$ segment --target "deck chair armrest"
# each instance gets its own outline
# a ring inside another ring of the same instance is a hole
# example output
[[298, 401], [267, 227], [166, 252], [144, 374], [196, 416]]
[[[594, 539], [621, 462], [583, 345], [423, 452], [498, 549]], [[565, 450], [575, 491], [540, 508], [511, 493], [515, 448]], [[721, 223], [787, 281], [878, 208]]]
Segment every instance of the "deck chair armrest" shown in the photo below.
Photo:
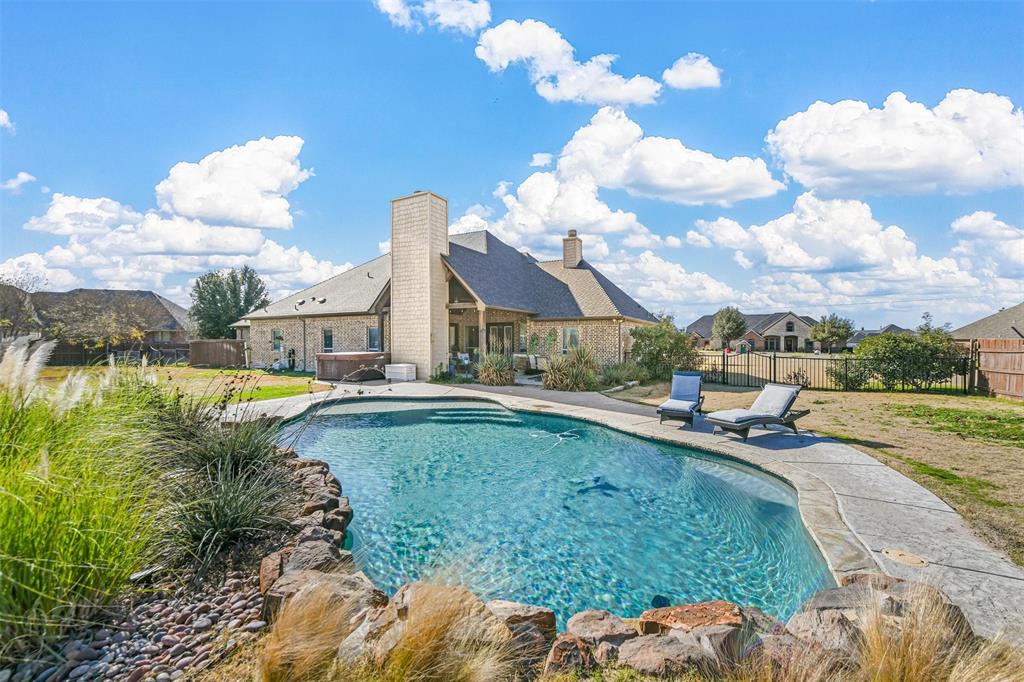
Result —
[[703, 394], [700, 394], [696, 405], [693, 411], [696, 412], [702, 412], [702, 407], [705, 397]]
[[794, 421], [808, 415], [812, 411], [809, 409], [804, 409], [802, 410], [791, 410], [785, 414], [784, 419], [788, 421]]

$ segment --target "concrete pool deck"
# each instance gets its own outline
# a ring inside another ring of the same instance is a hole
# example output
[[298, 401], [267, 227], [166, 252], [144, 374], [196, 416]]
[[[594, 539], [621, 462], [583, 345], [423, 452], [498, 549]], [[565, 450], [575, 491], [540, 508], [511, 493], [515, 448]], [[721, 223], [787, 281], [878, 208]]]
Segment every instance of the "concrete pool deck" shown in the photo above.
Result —
[[[927, 582], [941, 588], [965, 613], [978, 635], [1001, 638], [1024, 647], [1024, 570], [974, 536], [958, 514], [930, 491], [871, 457], [840, 442], [812, 434], [765, 430], [753, 430], [747, 443], [734, 436], [716, 435], [698, 418], [694, 429], [682, 428], [679, 422], [660, 423], [654, 407], [623, 402], [595, 393], [560, 393], [533, 387], [487, 387], [475, 385], [434, 385], [416, 381], [386, 385], [340, 386], [329, 392], [252, 403], [260, 412], [286, 418], [296, 416], [324, 401], [375, 398], [466, 398], [491, 400], [509, 409], [569, 416], [656, 440], [698, 448], [748, 463], [786, 479], [798, 492], [801, 516], [837, 579], [848, 573], [876, 569], [897, 577]], [[891, 549], [925, 559], [927, 566], [913, 566], [890, 558]]]

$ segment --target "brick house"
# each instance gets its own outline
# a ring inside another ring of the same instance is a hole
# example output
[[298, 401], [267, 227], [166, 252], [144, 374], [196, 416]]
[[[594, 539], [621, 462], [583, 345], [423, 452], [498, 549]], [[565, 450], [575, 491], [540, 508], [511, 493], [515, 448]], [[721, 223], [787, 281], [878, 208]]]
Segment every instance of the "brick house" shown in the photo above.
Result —
[[486, 230], [449, 236], [447, 200], [431, 192], [420, 191], [391, 201], [391, 252], [251, 313], [235, 324], [236, 333], [247, 341], [253, 366], [264, 367], [292, 360], [297, 368], [313, 370], [318, 352], [389, 351], [393, 363], [415, 363], [418, 378], [426, 378], [438, 365], [447, 365], [453, 354], [469, 354], [473, 359], [484, 353], [555, 355], [579, 343], [592, 347], [602, 365], [619, 362], [628, 356], [633, 327], [656, 323], [656, 318], [584, 259], [582, 241], [572, 229], [563, 241], [563, 257], [555, 261], [541, 261], [510, 246]]
[[[742, 314], [747, 323], [747, 330], [739, 339], [733, 340], [732, 344], [735, 349], [744, 344], [750, 350], [788, 352], [811, 352], [820, 348], [820, 344], [809, 339], [810, 331], [818, 322], [812, 317], [798, 314], [788, 311], [764, 314]], [[693, 337], [696, 347], [711, 350], [721, 350], [724, 346], [724, 340], [713, 338], [713, 331], [714, 314], [709, 314], [701, 317], [686, 327], [686, 332]]]

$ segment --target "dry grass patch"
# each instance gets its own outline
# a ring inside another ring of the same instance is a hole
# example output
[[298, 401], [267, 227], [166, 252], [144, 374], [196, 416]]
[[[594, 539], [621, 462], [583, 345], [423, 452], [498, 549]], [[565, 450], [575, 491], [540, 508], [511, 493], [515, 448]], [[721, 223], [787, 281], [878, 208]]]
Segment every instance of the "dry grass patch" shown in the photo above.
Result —
[[[967, 395], [825, 391], [803, 390], [795, 406], [812, 412], [800, 421], [800, 427], [841, 440], [883, 462], [926, 487], [958, 511], [981, 538], [1024, 566], [1024, 450], [1017, 435], [1024, 432], [1024, 404], [1001, 399]], [[759, 389], [704, 384], [705, 411], [750, 406]], [[609, 396], [648, 405], [658, 405], [668, 396], [668, 384], [658, 383], [618, 392]]]

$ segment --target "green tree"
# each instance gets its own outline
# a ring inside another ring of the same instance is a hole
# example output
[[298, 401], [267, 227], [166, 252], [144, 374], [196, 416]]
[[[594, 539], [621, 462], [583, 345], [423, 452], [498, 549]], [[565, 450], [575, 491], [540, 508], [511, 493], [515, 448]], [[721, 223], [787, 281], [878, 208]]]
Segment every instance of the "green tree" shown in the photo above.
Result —
[[724, 341], [727, 348], [730, 347], [730, 342], [743, 336], [747, 330], [747, 324], [745, 319], [741, 312], [735, 307], [724, 307], [717, 312], [714, 318], [712, 333], [713, 338], [720, 339]]
[[240, 270], [232, 269], [225, 272], [210, 272], [198, 278], [192, 288], [191, 293], [192, 305], [190, 314], [196, 323], [198, 335], [202, 338], [231, 338], [233, 334], [230, 325], [255, 309], [270, 304], [266, 284], [250, 266], [243, 266]]
[[667, 380], [675, 369], [696, 369], [698, 354], [691, 338], [676, 327], [671, 316], [665, 315], [654, 325], [633, 328], [629, 333], [633, 339], [631, 353], [636, 363], [652, 378]]
[[827, 316], [822, 317], [821, 321], [812, 328], [810, 334], [811, 340], [819, 342], [823, 348], [831, 352], [832, 347], [842, 344], [853, 335], [855, 329], [853, 321], [833, 313]]
[[963, 367], [964, 354], [946, 327], [934, 327], [930, 313], [925, 313], [916, 334], [902, 333], [888, 333], [870, 337], [859, 343], [855, 351], [855, 356], [888, 391], [906, 385], [919, 389], [927, 389], [947, 381]]

